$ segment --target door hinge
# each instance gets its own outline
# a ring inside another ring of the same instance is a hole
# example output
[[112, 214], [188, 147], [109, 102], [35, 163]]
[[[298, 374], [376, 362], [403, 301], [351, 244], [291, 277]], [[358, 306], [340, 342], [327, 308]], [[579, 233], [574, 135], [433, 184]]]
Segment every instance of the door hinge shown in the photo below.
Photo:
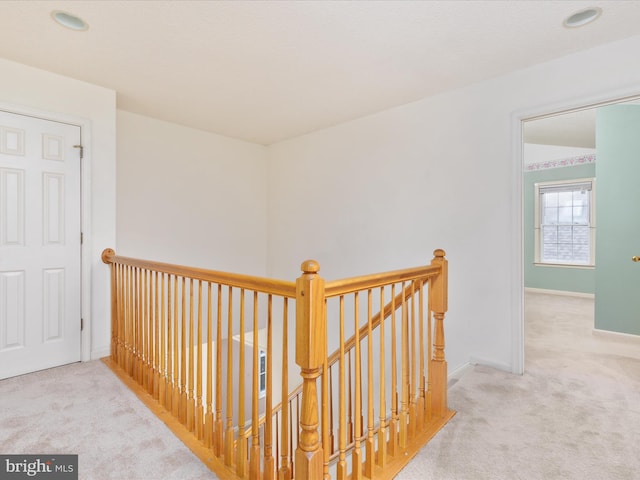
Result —
[[83, 331], [84, 327], [84, 321], [82, 317], [81, 319], [80, 326], [80, 330]]
[[83, 232], [81, 232], [80, 235], [80, 242], [82, 246], [83, 243]]
[[80, 159], [83, 159], [84, 155], [84, 147], [81, 145], [75, 145], [72, 147], [77, 148], [78, 148], [80, 152]]

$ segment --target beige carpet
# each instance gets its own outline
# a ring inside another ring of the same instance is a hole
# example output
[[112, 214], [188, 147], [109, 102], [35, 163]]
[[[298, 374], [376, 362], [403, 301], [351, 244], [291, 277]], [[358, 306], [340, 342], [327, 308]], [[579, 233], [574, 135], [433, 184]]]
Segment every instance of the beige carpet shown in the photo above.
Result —
[[450, 389], [449, 404], [459, 412], [400, 474], [397, 479], [477, 480], [488, 479], [503, 480], [640, 480], [640, 344], [614, 341], [592, 335], [593, 317], [593, 300], [529, 293], [526, 298], [526, 372], [524, 376], [516, 376], [477, 365]]
[[[459, 412], [396, 478], [402, 479], [465, 480], [636, 480], [640, 478], [640, 348], [637, 343], [620, 343], [591, 335], [593, 304], [591, 300], [535, 294], [527, 296], [526, 375], [518, 376], [484, 367], [475, 367], [452, 386], [449, 393], [450, 405]], [[0, 381], [0, 453], [79, 453], [79, 479], [176, 480], [216, 478], [101, 362], [77, 364]]]
[[88, 480], [116, 479], [123, 480], [189, 480], [217, 478], [182, 443], [101, 361], [70, 365], [0, 381], [0, 454], [79, 454], [79, 479]]

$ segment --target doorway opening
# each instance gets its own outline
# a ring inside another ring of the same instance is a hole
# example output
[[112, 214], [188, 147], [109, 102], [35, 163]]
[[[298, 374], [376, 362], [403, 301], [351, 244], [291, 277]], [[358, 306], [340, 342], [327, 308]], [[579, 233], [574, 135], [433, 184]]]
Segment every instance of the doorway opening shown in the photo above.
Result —
[[[596, 290], [596, 267], [598, 260], [596, 241], [599, 190], [597, 181], [596, 120], [598, 109], [611, 105], [634, 105], [639, 109], [637, 96], [617, 100], [593, 102], [590, 106], [520, 118], [521, 136], [519, 148], [522, 157], [520, 181], [521, 195], [520, 215], [521, 225], [522, 322], [519, 357], [521, 374], [529, 366], [528, 356], [537, 361], [568, 345], [588, 342], [600, 332], [594, 321], [594, 309]], [[612, 347], [601, 343], [600, 348]]]

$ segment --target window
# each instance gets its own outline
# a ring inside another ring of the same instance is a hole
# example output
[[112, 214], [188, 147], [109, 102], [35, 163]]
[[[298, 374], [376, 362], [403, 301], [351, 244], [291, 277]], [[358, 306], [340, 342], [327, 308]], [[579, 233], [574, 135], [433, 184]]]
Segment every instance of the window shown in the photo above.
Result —
[[259, 350], [259, 398], [263, 398], [266, 394], [266, 352], [263, 350]]
[[535, 183], [535, 219], [536, 251], [535, 259], [536, 263], [569, 265], [594, 266], [594, 242], [595, 236], [594, 207], [594, 179], [583, 179], [574, 181]]

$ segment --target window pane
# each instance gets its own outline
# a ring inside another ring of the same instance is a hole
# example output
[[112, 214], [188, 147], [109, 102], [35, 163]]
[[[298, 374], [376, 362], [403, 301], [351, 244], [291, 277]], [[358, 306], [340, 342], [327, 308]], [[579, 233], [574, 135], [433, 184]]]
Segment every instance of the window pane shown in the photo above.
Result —
[[569, 191], [565, 191], [567, 192], [559, 192], [558, 195], [558, 202], [559, 206], [568, 206], [572, 205], [573, 196], [573, 192]]
[[544, 207], [557, 207], [558, 205], [558, 193], [546, 193], [542, 195], [541, 195], [543, 202]]
[[579, 245], [573, 244], [573, 261], [577, 263], [582, 263], [586, 264], [589, 263], [589, 254], [590, 254], [588, 245]]
[[542, 223], [545, 224], [557, 224], [558, 222], [558, 208], [556, 207], [553, 207], [549, 208], [545, 208], [543, 212], [543, 216]]
[[558, 226], [548, 226], [546, 225], [542, 227], [543, 241], [546, 244], [557, 243], [558, 233]]
[[558, 208], [558, 223], [563, 224], [573, 224], [573, 210], [571, 206], [562, 206]]
[[588, 210], [585, 206], [573, 206], [573, 224], [582, 224], [587, 225], [589, 221]]
[[545, 261], [557, 261], [557, 244], [543, 244], [542, 253], [542, 260]]
[[589, 192], [587, 191], [574, 191], [573, 194], [573, 205], [576, 206], [587, 206], [588, 204], [589, 196]]
[[567, 244], [558, 244], [558, 261], [570, 263], [573, 258], [573, 249], [571, 243]]
[[572, 227], [570, 226], [559, 226], [558, 229], [557, 242], [560, 244], [571, 244], [572, 242]]
[[589, 233], [590, 228], [586, 226], [573, 226], [573, 241], [574, 245], [584, 245], [588, 246], [590, 238], [590, 231]]

